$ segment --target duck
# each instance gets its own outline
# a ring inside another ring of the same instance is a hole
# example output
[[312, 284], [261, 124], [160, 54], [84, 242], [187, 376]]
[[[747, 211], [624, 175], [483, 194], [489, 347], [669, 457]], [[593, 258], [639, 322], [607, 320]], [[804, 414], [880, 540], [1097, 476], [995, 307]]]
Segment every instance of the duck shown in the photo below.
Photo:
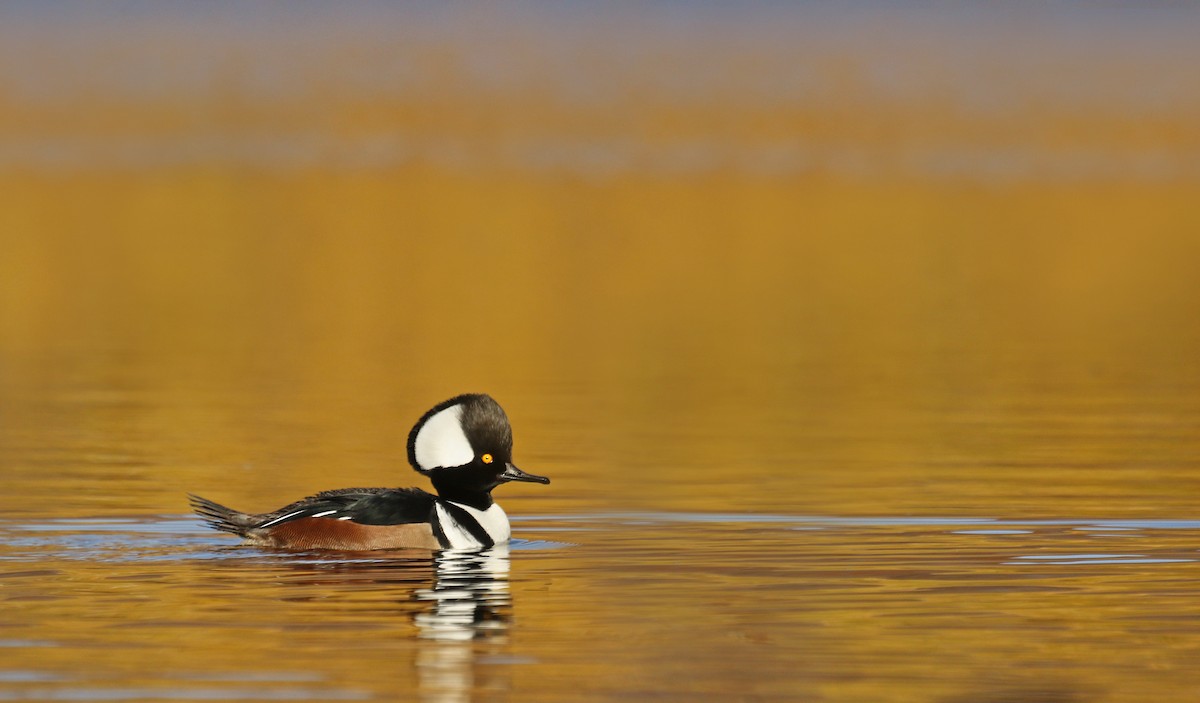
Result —
[[506, 513], [491, 495], [494, 488], [509, 482], [551, 483], [547, 477], [524, 472], [512, 462], [512, 428], [502, 407], [488, 394], [472, 393], [459, 395], [435, 405], [416, 422], [407, 438], [407, 457], [411, 467], [431, 481], [435, 494], [418, 488], [345, 488], [320, 492], [266, 513], [243, 513], [194, 494], [187, 494], [192, 510], [212, 529], [242, 537], [244, 544], [288, 550], [372, 551], [402, 549], [453, 550], [480, 550], [509, 542], [512, 530]]

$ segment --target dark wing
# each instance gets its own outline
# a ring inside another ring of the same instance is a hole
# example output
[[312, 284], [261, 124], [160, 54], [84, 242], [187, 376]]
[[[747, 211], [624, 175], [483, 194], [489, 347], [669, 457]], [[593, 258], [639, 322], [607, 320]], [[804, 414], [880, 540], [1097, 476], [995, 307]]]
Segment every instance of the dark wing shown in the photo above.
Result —
[[252, 527], [256, 529], [269, 528], [301, 518], [324, 518], [353, 521], [360, 524], [375, 525], [387, 525], [430, 522], [434, 506], [434, 496], [418, 488], [350, 488], [322, 492], [291, 504], [269, 514], [261, 516], [262, 521]]

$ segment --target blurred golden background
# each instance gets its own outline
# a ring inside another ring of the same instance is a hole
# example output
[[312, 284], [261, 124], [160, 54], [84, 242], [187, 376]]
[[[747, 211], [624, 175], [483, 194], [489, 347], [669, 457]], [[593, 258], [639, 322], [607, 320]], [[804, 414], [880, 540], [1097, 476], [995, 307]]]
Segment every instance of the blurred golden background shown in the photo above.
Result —
[[[857, 5], [845, 8], [661, 4], [614, 8], [466, 5], [138, 5], [45, 7], [24, 2], [4, 9], [0, 36], [0, 374], [5, 408], [4, 477], [21, 485], [21, 509], [38, 513], [181, 512], [181, 491], [227, 487], [252, 505], [342, 483], [411, 483], [401, 453], [408, 426], [431, 403], [461, 391], [490, 391], [510, 410], [522, 463], [560, 479], [551, 491], [514, 495], [549, 510], [641, 508], [843, 513], [1168, 515], [1195, 508], [1200, 335], [1200, 91], [1188, 8], [967, 7]], [[100, 465], [114, 470], [103, 485], [83, 484]]]
[[[9, 700], [715, 700], [1140, 702], [1195, 697], [1197, 539], [1200, 475], [1200, 9], [1181, 3], [576, 3], [43, 3], [24, 0], [0, 5], [0, 595], [0, 699]], [[183, 516], [189, 490], [248, 511], [269, 510], [319, 490], [362, 485], [428, 485], [405, 465], [404, 444], [411, 424], [436, 401], [475, 390], [493, 393], [513, 419], [517, 464], [554, 482], [496, 491], [514, 523], [514, 550], [465, 563], [403, 555], [295, 555], [239, 547]]]

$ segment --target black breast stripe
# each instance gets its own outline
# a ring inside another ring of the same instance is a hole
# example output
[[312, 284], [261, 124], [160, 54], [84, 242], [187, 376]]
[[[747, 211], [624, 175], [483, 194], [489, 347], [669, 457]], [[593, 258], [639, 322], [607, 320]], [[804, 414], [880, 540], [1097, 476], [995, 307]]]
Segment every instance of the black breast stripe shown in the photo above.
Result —
[[[437, 502], [456, 523], [470, 534], [478, 542], [485, 548], [494, 546], [494, 540], [474, 516], [464, 509], [448, 501], [438, 500]], [[449, 547], [450, 545], [439, 517], [435, 509], [433, 523], [434, 533], [443, 547]]]

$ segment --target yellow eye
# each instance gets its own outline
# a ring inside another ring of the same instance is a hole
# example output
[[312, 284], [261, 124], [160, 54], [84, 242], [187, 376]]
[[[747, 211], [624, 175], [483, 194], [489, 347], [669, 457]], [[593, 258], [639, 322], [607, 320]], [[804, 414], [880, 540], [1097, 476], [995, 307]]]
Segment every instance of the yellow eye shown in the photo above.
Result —
[[493, 462], [493, 455], [486, 453], [481, 456], [481, 461], [486, 464], [489, 464]]

